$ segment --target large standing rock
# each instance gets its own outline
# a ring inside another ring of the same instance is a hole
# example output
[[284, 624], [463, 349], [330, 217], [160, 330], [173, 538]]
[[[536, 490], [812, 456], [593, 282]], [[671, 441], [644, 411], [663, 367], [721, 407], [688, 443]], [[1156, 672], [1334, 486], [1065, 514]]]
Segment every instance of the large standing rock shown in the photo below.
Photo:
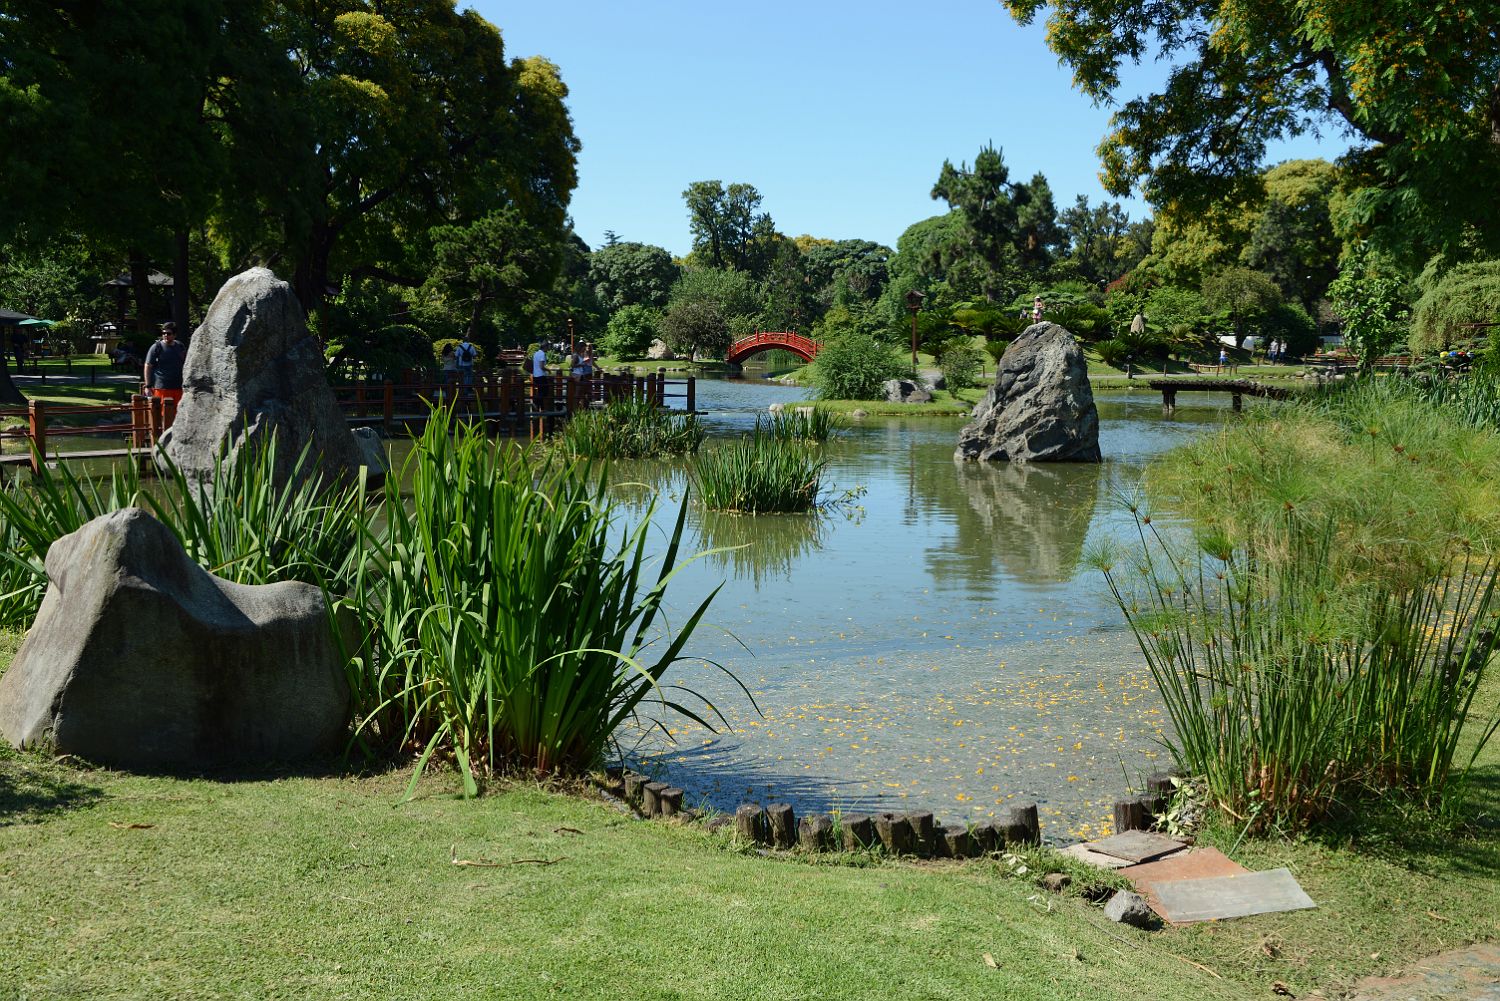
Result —
[[266, 441], [274, 433], [277, 441], [276, 468], [278, 483], [290, 479], [303, 449], [312, 444], [304, 474], [318, 473], [330, 482], [351, 479], [365, 461], [327, 384], [321, 348], [307, 330], [304, 314], [290, 286], [265, 268], [253, 268], [231, 278], [221, 289], [191, 341], [184, 369], [184, 394], [173, 425], [161, 438], [165, 454], [191, 477], [202, 480], [212, 474], [216, 459], [230, 460], [243, 446]]
[[223, 581], [193, 563], [168, 528], [140, 509], [125, 509], [98, 518], [53, 544], [45, 560], [49, 586], [36, 620], [9, 670], [0, 679], [0, 732], [15, 746], [38, 746], [104, 764], [128, 768], [194, 768], [229, 763], [263, 763], [337, 752], [347, 733], [351, 697], [320, 589], [296, 581], [254, 587]]
[[653, 340], [648, 348], [646, 355], [646, 359], [655, 361], [666, 360], [674, 360], [676, 356], [664, 341], [658, 338]]
[[999, 362], [995, 383], [974, 409], [971, 422], [961, 432], [955, 458], [991, 461], [1100, 461], [1097, 412], [1088, 379], [1085, 356], [1067, 329], [1047, 321], [1029, 326], [1008, 348]]

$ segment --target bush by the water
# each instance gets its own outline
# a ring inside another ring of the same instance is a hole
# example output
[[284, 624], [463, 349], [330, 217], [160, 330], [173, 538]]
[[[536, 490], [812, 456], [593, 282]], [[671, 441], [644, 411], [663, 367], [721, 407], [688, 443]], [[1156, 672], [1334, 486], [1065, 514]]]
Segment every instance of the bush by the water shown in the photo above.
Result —
[[599, 342], [599, 350], [610, 357], [629, 359], [640, 358], [645, 356], [653, 340], [657, 337], [661, 322], [661, 315], [659, 311], [643, 305], [631, 304], [622, 307], [613, 313]]
[[954, 391], [971, 388], [980, 382], [987, 354], [966, 338], [958, 338], [948, 343], [944, 348], [939, 359], [939, 367], [949, 391]]
[[810, 368], [813, 382], [823, 399], [875, 400], [883, 395], [883, 383], [909, 374], [909, 366], [891, 349], [868, 335], [850, 332], [824, 343]]
[[593, 459], [631, 459], [676, 456], [696, 452], [705, 435], [695, 415], [665, 409], [648, 400], [630, 397], [612, 401], [602, 409], [581, 411], [567, 421], [559, 437], [560, 444], [571, 456]]
[[696, 458], [693, 476], [701, 501], [708, 509], [749, 514], [807, 512], [818, 506], [822, 475], [827, 460], [794, 442], [759, 433], [705, 451]]
[[814, 405], [775, 412], [757, 417], [757, 434], [763, 434], [771, 438], [789, 441], [821, 443], [826, 441], [845, 424], [841, 416], [824, 407]]
[[1298, 828], [1393, 793], [1430, 808], [1452, 804], [1469, 764], [1495, 731], [1499, 718], [1470, 715], [1494, 648], [1496, 553], [1500, 542], [1500, 433], [1464, 423], [1456, 409], [1419, 384], [1367, 379], [1349, 387], [1248, 415], [1244, 421], [1171, 453], [1148, 469], [1148, 488], [1158, 500], [1191, 517], [1195, 546], [1140, 517], [1141, 549], [1127, 558], [1107, 551], [1094, 554], [1147, 658], [1172, 724], [1171, 747], [1181, 766], [1205, 783], [1216, 806], [1247, 829]]

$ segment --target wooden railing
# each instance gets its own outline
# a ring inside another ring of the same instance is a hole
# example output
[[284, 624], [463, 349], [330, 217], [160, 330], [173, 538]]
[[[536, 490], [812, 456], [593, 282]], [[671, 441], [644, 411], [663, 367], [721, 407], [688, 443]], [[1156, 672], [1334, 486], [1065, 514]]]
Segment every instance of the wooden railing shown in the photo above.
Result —
[[[118, 458], [148, 452], [155, 447], [162, 433], [172, 425], [176, 411], [175, 402], [136, 394], [126, 404], [64, 405], [31, 400], [25, 407], [0, 408], [0, 418], [17, 417], [26, 419], [26, 425], [0, 433], [0, 441], [18, 440], [24, 444], [26, 452], [13, 455], [0, 455], [0, 465], [29, 465], [33, 472], [39, 472], [41, 464], [61, 459]], [[61, 438], [110, 438], [116, 436], [123, 438], [123, 446], [102, 449], [48, 450]]]

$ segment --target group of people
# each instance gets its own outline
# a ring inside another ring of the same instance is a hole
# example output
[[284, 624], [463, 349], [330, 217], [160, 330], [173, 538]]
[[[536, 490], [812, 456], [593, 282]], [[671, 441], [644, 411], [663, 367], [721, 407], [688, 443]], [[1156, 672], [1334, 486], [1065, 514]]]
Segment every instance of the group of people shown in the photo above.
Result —
[[1286, 357], [1287, 346], [1284, 341], [1272, 339], [1266, 347], [1266, 359], [1268, 363], [1275, 364], [1284, 361]]
[[[445, 344], [441, 352], [441, 369], [443, 381], [466, 387], [474, 385], [475, 364], [479, 354], [478, 348], [466, 337], [456, 344]], [[566, 372], [572, 377], [585, 378], [593, 375], [598, 366], [593, 345], [585, 342], [581, 347], [569, 349], [565, 357]], [[545, 345], [537, 344], [528, 358], [528, 374], [535, 380], [547, 380], [551, 374], [548, 368], [548, 352]]]

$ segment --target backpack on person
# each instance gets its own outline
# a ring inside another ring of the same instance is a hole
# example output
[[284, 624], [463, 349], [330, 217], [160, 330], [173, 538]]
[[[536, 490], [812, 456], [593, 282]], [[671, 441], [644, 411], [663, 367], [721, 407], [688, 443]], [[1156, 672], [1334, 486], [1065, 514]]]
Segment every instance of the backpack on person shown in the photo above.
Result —
[[456, 353], [456, 358], [457, 364], [461, 367], [472, 367], [476, 359], [476, 347], [467, 341], [465, 341], [458, 346]]

